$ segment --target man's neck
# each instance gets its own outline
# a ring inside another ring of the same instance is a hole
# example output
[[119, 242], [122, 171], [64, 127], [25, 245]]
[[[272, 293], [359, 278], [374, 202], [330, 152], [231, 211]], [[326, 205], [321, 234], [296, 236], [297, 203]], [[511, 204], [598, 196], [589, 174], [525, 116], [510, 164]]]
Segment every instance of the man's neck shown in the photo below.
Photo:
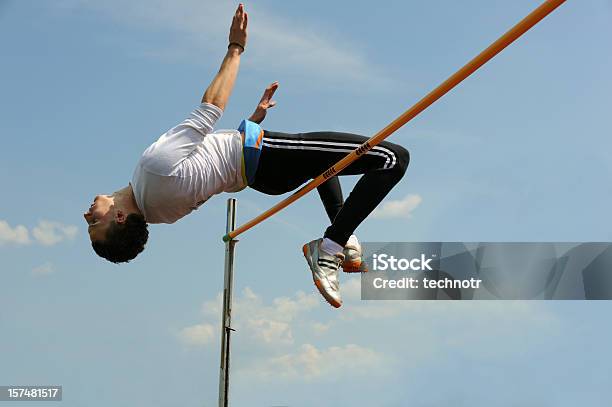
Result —
[[114, 192], [112, 195], [114, 199], [114, 203], [115, 207], [120, 208], [126, 212], [131, 213], [142, 214], [140, 210], [137, 205], [134, 195], [133, 190], [131, 184], [119, 190]]

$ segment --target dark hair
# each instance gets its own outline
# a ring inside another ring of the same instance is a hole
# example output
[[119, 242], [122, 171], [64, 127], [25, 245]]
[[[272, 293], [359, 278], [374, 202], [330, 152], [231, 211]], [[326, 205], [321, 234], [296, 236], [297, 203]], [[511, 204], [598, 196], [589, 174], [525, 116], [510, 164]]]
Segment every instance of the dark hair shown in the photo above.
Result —
[[100, 256], [114, 263], [128, 262], [136, 257], [139, 253], [143, 251], [148, 238], [147, 224], [143, 215], [131, 213], [127, 216], [126, 221], [122, 224], [118, 224], [113, 219], [106, 233], [105, 240], [101, 241], [92, 241], [92, 246], [95, 252]]

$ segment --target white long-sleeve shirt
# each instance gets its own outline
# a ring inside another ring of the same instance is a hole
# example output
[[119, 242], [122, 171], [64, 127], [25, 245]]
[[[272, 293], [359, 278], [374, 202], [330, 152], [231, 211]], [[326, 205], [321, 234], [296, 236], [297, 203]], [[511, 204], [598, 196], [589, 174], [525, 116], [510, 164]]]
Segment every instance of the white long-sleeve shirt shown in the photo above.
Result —
[[246, 187], [246, 180], [243, 171], [243, 150], [241, 134], [236, 130], [221, 130], [213, 132], [214, 125], [222, 115], [222, 110], [211, 104], [203, 103], [191, 113], [188, 118], [162, 135], [158, 140], [145, 150], [134, 171], [131, 183], [137, 205], [148, 223], [173, 223], [196, 209], [213, 195], [223, 192], [236, 192]]

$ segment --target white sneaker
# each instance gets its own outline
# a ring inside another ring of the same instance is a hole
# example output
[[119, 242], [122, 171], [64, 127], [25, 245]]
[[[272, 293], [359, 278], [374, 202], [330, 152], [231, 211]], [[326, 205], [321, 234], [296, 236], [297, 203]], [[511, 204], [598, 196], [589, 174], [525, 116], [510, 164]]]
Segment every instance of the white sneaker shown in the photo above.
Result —
[[345, 258], [342, 264], [343, 271], [348, 273], [367, 272], [367, 265], [362, 259], [362, 249], [360, 243], [355, 235], [351, 235], [344, 248], [343, 253]]
[[327, 302], [335, 308], [339, 308], [342, 304], [339, 288], [338, 271], [340, 265], [344, 259], [344, 256], [341, 252], [334, 255], [330, 255], [320, 249], [322, 239], [316, 239], [304, 245], [302, 249], [311, 271], [314, 283], [318, 290]]

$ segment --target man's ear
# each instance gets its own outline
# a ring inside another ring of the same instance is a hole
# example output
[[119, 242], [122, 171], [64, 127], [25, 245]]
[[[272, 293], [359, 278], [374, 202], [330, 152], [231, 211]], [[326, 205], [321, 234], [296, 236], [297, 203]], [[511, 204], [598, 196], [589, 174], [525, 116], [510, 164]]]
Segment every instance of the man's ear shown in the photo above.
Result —
[[117, 210], [115, 214], [115, 222], [118, 224], [124, 224], [127, 218], [127, 214], [125, 213], [121, 210]]

